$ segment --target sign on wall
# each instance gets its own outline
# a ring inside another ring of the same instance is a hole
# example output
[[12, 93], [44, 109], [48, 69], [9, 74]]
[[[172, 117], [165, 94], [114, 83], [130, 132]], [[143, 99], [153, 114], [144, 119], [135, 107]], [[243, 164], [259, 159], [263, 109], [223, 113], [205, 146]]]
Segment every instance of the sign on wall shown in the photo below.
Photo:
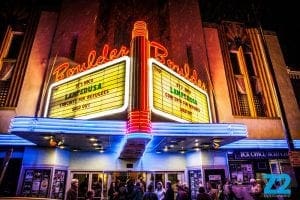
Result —
[[236, 151], [231, 154], [228, 154], [228, 159], [231, 160], [236, 160], [253, 159], [287, 159], [288, 157], [288, 152], [286, 151], [262, 150], [257, 150], [255, 151]]
[[149, 59], [150, 73], [150, 102], [151, 110], [155, 113], [159, 115], [176, 121], [183, 122], [205, 123], [209, 123], [211, 120], [208, 97], [207, 93], [203, 90], [187, 80], [182, 77], [170, 69], [153, 59]]
[[128, 106], [129, 82], [129, 65], [130, 61], [129, 57], [125, 56], [120, 58], [75, 75], [55, 83], [50, 86], [46, 104], [45, 115], [46, 117], [57, 118], [66, 118], [89, 119], [105, 116], [125, 111]]

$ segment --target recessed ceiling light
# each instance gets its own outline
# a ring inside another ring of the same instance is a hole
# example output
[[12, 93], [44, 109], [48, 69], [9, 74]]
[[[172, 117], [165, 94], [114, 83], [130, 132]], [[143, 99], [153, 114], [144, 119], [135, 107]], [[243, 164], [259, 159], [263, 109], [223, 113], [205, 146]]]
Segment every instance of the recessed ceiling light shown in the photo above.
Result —
[[169, 147], [168, 149], [168, 146], [165, 146], [163, 150], [163, 151], [167, 152], [165, 151], [168, 151]]
[[214, 138], [213, 141], [214, 142], [218, 143], [222, 142], [222, 138]]
[[89, 141], [93, 142], [97, 141], [97, 138], [92, 137], [88, 139], [90, 140]]
[[177, 151], [180, 152], [182, 154], [183, 154], [187, 151], [183, 149], [181, 149]]
[[44, 138], [42, 139], [48, 140], [54, 137], [50, 135], [46, 135], [42, 137]]
[[162, 150], [156, 150], [157, 155], [158, 154], [162, 153]]
[[210, 144], [208, 143], [203, 143], [201, 146], [204, 148], [209, 148], [210, 146]]
[[106, 151], [104, 149], [100, 149], [99, 151], [100, 153], [104, 153]]
[[194, 146], [193, 149], [197, 151], [201, 150], [200, 149], [200, 147], [198, 146]]

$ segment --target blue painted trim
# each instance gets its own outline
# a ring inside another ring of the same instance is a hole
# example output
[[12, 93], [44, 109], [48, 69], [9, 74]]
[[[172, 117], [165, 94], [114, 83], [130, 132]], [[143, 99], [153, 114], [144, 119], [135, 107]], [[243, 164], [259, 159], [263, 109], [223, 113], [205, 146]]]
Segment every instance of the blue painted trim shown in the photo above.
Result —
[[[127, 121], [103, 120], [91, 120], [69, 119], [38, 118], [24, 117], [17, 117], [11, 120], [9, 132], [12, 133], [26, 132], [57, 133], [57, 132], [67, 134], [87, 134], [85, 133], [94, 134], [125, 135], [127, 130]], [[243, 137], [247, 137], [247, 129], [246, 125], [240, 124], [215, 124], [207, 123], [209, 124], [200, 123], [156, 122], [152, 122], [152, 135], [165, 136], [220, 136], [224, 137], [228, 136]]]
[[287, 149], [288, 147], [286, 140], [261, 140], [247, 139], [243, 139], [220, 147], [220, 149]]
[[16, 135], [10, 134], [0, 134], [0, 146], [11, 146], [9, 145], [17, 146], [31, 146], [35, 145], [35, 144], [31, 142]]

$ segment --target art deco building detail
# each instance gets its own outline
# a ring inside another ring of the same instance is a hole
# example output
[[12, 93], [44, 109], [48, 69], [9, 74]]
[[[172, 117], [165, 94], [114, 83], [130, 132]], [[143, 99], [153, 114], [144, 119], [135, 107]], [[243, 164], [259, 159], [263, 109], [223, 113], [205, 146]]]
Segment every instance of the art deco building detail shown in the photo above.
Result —
[[243, 23], [223, 22], [220, 29], [221, 38], [223, 39], [222, 44], [225, 67], [229, 89], [232, 107], [232, 114], [238, 116], [261, 117], [276, 117], [278, 116], [276, 108], [276, 100], [272, 86], [272, 80], [270, 76], [269, 69], [262, 46], [261, 37], [256, 29], [245, 27]]

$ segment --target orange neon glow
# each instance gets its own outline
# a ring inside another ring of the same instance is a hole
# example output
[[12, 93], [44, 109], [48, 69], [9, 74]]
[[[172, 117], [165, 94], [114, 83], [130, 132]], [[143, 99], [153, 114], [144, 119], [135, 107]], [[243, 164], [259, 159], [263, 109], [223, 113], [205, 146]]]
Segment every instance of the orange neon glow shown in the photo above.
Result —
[[117, 49], [113, 49], [109, 51], [109, 47], [107, 44], [103, 47], [101, 55], [97, 57], [96, 52], [95, 50], [90, 51], [87, 58], [87, 62], [71, 67], [69, 63], [67, 62], [61, 64], [56, 67], [53, 71], [52, 75], [54, 76], [54, 80], [55, 82], [71, 76], [76, 74], [82, 72], [99, 65], [118, 58], [129, 54], [129, 50], [127, 47], [123, 46], [118, 50]]
[[142, 132], [151, 133], [151, 124], [149, 104], [148, 69], [148, 59], [150, 55], [150, 44], [148, 40], [148, 35], [147, 24], [142, 21], [137, 21], [134, 25], [132, 32], [131, 53], [132, 59], [133, 59], [131, 67], [133, 71], [139, 71], [138, 77], [134, 76], [130, 78], [132, 78], [132, 84], [139, 85], [139, 89], [131, 95], [131, 100], [134, 102], [139, 102], [136, 104], [134, 104], [129, 108], [127, 133]]
[[[129, 54], [129, 50], [126, 46], [121, 46], [120, 50], [113, 49], [109, 52], [109, 47], [106, 43], [103, 48], [101, 55], [96, 58], [96, 51], [92, 50], [88, 55], [87, 62], [71, 67], [68, 62], [63, 63], [59, 65], [54, 69], [52, 74], [55, 82], [87, 70], [96, 66]], [[167, 59], [168, 54], [168, 50], [164, 46], [157, 42], [152, 41], [150, 44], [150, 47], [153, 53], [153, 57], [157, 60], [163, 64], [165, 64], [170, 68], [179, 74], [206, 91], [206, 86], [204, 82], [198, 79], [198, 73], [194, 68], [192, 71], [190, 67], [186, 62], [182, 68], [170, 59]], [[135, 37], [138, 36], [148, 36], [146, 29], [136, 29], [142, 27], [141, 24], [134, 29], [132, 33]], [[147, 50], [149, 51], [149, 46]]]
[[148, 35], [147, 24], [143, 21], [137, 21], [134, 23], [134, 27], [132, 31], [132, 39], [139, 36], [146, 37], [144, 38], [148, 39]]
[[[141, 97], [140, 95], [141, 105], [141, 110], [146, 111], [144, 110], [149, 110], [149, 102], [148, 77], [148, 68], [147, 61], [149, 57], [149, 53], [148, 48], [149, 47], [147, 39], [141, 43], [142, 48], [141, 49], [141, 58], [142, 56], [141, 63], [141, 84], [145, 87], [140, 87], [141, 93], [140, 91]], [[148, 89], [145, 89], [146, 88]]]
[[175, 63], [175, 62], [170, 59], [167, 59], [168, 53], [168, 51], [164, 46], [157, 42], [152, 41], [150, 44], [150, 45], [153, 50], [152, 52], [154, 52], [153, 57], [157, 60], [163, 64], [165, 64], [171, 69], [187, 79], [196, 85], [205, 90], [206, 90], [206, 87], [204, 82], [199, 79], [198, 78], [198, 74], [196, 70], [194, 68], [192, 71], [190, 67], [186, 62], [183, 67], [181, 67]]

